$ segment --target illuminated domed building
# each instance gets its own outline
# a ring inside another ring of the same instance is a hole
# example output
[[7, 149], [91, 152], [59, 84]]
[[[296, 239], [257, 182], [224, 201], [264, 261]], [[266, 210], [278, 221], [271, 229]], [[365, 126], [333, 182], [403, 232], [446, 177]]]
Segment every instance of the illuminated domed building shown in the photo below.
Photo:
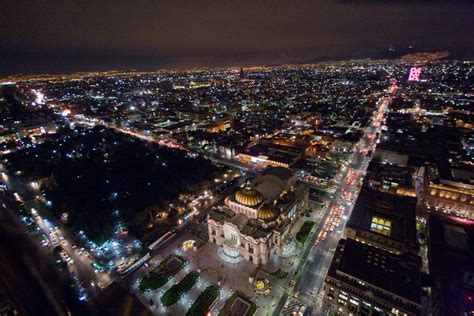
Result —
[[242, 187], [238, 187], [234, 193], [226, 197], [223, 204], [211, 210], [208, 216], [208, 223], [209, 239], [221, 247], [221, 252], [230, 259], [246, 259], [258, 265], [266, 264], [271, 254], [280, 255], [284, 239], [295, 221], [299, 212], [307, 208], [308, 190], [304, 184], [297, 184], [295, 174], [290, 169], [281, 167], [268, 167], [265, 171], [251, 179], [248, 179]]

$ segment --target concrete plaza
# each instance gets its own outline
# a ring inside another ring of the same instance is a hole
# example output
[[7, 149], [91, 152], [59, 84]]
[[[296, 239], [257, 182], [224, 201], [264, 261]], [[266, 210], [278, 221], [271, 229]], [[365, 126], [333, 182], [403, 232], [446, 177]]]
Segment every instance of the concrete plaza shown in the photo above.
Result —
[[[268, 264], [259, 268], [254, 264], [245, 260], [235, 263], [229, 263], [223, 260], [218, 254], [218, 246], [196, 236], [205, 237], [204, 230], [206, 226], [202, 226], [192, 232], [188, 232], [175, 239], [162, 249], [159, 256], [155, 256], [149, 263], [149, 267], [136, 277], [136, 283], [170, 254], [177, 254], [187, 259], [188, 264], [160, 289], [149, 293], [141, 293], [136, 290], [137, 285], [132, 286], [139, 299], [157, 315], [184, 315], [189, 308], [203, 290], [209, 285], [216, 285], [220, 288], [221, 292], [211, 311], [213, 315], [218, 313], [222, 308], [227, 300], [234, 292], [239, 291], [257, 304], [257, 310], [255, 315], [269, 315], [283, 294], [290, 291], [288, 285], [294, 274], [299, 262], [303, 247], [291, 237], [287, 239], [287, 243], [281, 257], [272, 253]], [[201, 274], [198, 283], [175, 305], [168, 307], [163, 307], [160, 301], [161, 296], [173, 285], [179, 282], [189, 271], [197, 271]], [[271, 289], [269, 295], [260, 295], [256, 293], [253, 281], [259, 278], [269, 279]], [[303, 216], [292, 229], [290, 236], [294, 236], [304, 222], [310, 219], [315, 220], [315, 215], [310, 218]], [[195, 240], [195, 247], [185, 250], [181, 247], [184, 242], [189, 240]], [[278, 271], [284, 272], [283, 276], [278, 276], [271, 275]]]

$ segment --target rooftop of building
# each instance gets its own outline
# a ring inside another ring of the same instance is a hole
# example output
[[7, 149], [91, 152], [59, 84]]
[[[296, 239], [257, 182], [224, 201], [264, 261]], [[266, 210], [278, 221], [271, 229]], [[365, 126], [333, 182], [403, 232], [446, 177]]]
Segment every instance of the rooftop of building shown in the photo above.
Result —
[[271, 175], [276, 177], [282, 180], [283, 181], [287, 181], [291, 179], [294, 175], [294, 172], [287, 168], [279, 167], [267, 167], [262, 174], [263, 175]]
[[395, 151], [401, 154], [405, 154], [409, 155], [412, 162], [418, 164], [422, 164], [426, 161], [436, 161], [440, 159], [447, 159], [454, 155], [462, 155], [464, 151], [461, 141], [462, 137], [466, 132], [461, 129], [456, 127], [436, 125], [431, 127], [426, 130], [422, 130], [419, 126], [412, 126], [404, 121], [399, 124], [388, 123], [390, 132], [384, 133], [380, 143], [376, 149], [381, 149]]
[[184, 127], [189, 126], [193, 124], [193, 121], [189, 120], [182, 120], [184, 121], [174, 122], [172, 123], [163, 127], [163, 129], [170, 131], [178, 130], [179, 129]]
[[[337, 249], [329, 270], [328, 275], [365, 292], [369, 290], [377, 297], [398, 305], [395, 299], [383, 291], [388, 292], [411, 301], [419, 304], [421, 300], [421, 258], [410, 254], [396, 255], [380, 249], [349, 239], [340, 239]], [[348, 278], [354, 278], [354, 281]]]
[[252, 207], [256, 207], [264, 202], [268, 204], [272, 204], [280, 199], [283, 193], [290, 191], [290, 187], [295, 182], [293, 180], [295, 176], [294, 172], [290, 169], [282, 167], [273, 167], [269, 166], [261, 173], [251, 179], [247, 179], [246, 185], [237, 190], [233, 197], [235, 201], [241, 204]]
[[248, 217], [243, 214], [237, 214], [231, 210], [226, 207], [221, 207], [218, 209], [211, 209], [208, 214], [210, 218], [222, 225], [226, 222], [232, 223], [237, 226], [242, 234], [244, 235], [253, 237], [255, 239], [267, 237], [271, 232], [275, 228], [263, 228], [254, 220], [249, 219]]
[[399, 166], [392, 164], [386, 164], [379, 161], [374, 158], [368, 166], [366, 179], [376, 181], [383, 181], [398, 184], [396, 185], [405, 188], [413, 188], [414, 184], [412, 175], [414, 170], [410, 167]]
[[399, 196], [384, 192], [363, 188], [358, 197], [350, 218], [347, 223], [348, 227], [369, 231], [377, 233], [408, 245], [416, 246], [416, 228], [415, 217], [416, 199], [411, 197]]
[[447, 182], [445, 181], [455, 182], [472, 185], [474, 185], [474, 171], [472, 166], [463, 165], [452, 159], [451, 160], [445, 159], [441, 159], [436, 161], [436, 173], [430, 173], [430, 180], [437, 182]]
[[433, 288], [445, 313], [449, 312], [453, 315], [461, 315], [474, 309], [474, 221], [466, 220], [454, 217], [431, 213], [428, 220], [429, 232], [430, 237], [428, 247], [430, 275], [433, 283]]
[[445, 147], [440, 142], [435, 140], [416, 137], [410, 137], [406, 135], [398, 133], [392, 133], [384, 136], [377, 147], [377, 150], [388, 150], [396, 152], [400, 154], [404, 154], [415, 157], [421, 157], [424, 159], [429, 161], [446, 155], [447, 151]]
[[451, 253], [460, 257], [464, 256], [472, 258], [474, 261], [474, 221], [460, 218], [431, 213], [430, 214], [429, 221], [430, 241], [429, 243], [432, 248], [431, 250], [434, 254], [447, 255]]
[[245, 154], [256, 157], [261, 156], [266, 156], [268, 160], [275, 161], [287, 164], [293, 163], [301, 155], [301, 151], [293, 148], [273, 144], [269, 145], [258, 144], [253, 146], [242, 151], [243, 154]]

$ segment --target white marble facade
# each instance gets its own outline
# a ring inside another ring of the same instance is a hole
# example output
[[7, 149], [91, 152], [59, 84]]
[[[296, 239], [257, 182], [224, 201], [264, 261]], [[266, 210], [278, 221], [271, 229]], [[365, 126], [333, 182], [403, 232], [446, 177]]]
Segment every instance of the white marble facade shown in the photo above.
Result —
[[243, 187], [239, 188], [235, 193], [227, 197], [222, 205], [210, 212], [208, 218], [208, 224], [209, 240], [220, 246], [222, 251], [228, 258], [230, 262], [235, 262], [242, 258], [258, 265], [266, 265], [273, 250], [274, 254], [280, 255], [283, 240], [297, 217], [298, 213], [307, 207], [308, 191], [304, 185], [296, 183], [296, 178], [293, 172], [289, 169], [281, 167], [270, 167], [252, 179], [248, 180]]

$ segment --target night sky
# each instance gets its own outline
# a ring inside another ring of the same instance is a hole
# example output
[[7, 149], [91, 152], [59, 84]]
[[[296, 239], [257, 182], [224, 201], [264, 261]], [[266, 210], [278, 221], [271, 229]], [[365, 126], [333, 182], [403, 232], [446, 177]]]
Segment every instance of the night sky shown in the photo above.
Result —
[[405, 48], [411, 44], [417, 51], [448, 50], [461, 58], [473, 59], [474, 53], [474, 1], [434, 1], [333, 0], [215, 1], [179, 1], [125, 0], [93, 1], [4, 0], [0, 2], [0, 75], [19, 73], [66, 72], [87, 70], [132, 69], [183, 68], [187, 67], [241, 65], [260, 65], [330, 59], [374, 57], [386, 50], [390, 44], [397, 48]]

